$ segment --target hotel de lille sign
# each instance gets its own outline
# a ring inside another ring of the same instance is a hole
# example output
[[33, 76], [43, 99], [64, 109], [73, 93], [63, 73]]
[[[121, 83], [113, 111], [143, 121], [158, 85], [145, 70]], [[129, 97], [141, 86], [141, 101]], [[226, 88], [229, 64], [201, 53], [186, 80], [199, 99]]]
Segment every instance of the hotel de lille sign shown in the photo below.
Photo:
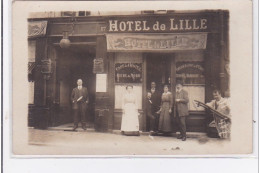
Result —
[[161, 20], [157, 18], [157, 20], [152, 18], [141, 20], [136, 19], [134, 20], [126, 20], [118, 19], [108, 20], [107, 28], [107, 50], [111, 52], [124, 51], [167, 51], [188, 50], [192, 50], [205, 49], [207, 41], [208, 19], [204, 18], [191, 18], [187, 19], [183, 18], [165, 17]]

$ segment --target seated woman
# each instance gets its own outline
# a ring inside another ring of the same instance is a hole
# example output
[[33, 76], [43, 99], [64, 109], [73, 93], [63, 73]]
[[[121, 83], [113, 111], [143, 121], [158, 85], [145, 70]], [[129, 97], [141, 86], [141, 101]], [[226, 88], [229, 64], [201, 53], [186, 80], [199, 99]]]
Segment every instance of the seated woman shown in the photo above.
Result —
[[138, 111], [137, 106], [136, 97], [133, 92], [133, 86], [130, 86], [130, 85], [126, 87], [127, 92], [126, 93], [123, 97], [123, 111], [121, 127], [121, 132], [125, 135], [139, 136], [139, 126]]
[[159, 128], [158, 128], [160, 133], [162, 133], [169, 136], [172, 131], [172, 123], [170, 113], [171, 115], [172, 109], [172, 103], [173, 105], [172, 95], [170, 91], [169, 93], [169, 89], [167, 85], [164, 86], [164, 91], [161, 98], [161, 109], [159, 110], [160, 114], [159, 123]]

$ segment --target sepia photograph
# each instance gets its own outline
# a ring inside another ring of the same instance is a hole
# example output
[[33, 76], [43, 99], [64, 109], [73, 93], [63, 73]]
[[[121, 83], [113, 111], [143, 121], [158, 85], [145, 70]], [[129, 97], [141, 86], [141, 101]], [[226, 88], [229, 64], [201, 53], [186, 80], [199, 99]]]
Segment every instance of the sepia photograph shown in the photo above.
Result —
[[[239, 42], [230, 41], [232, 17], [232, 13], [229, 8], [217, 9], [194, 9], [189, 7], [185, 9], [168, 9], [148, 10], [144, 8], [140, 10], [113, 11], [109, 10], [67, 10], [67, 8], [51, 11], [42, 10], [35, 12], [29, 12], [24, 23], [27, 27], [24, 32], [18, 31], [26, 38], [23, 42], [28, 54], [23, 56], [23, 64], [27, 67], [26, 76], [23, 80], [25, 90], [18, 90], [26, 93], [28, 100], [23, 100], [18, 104], [25, 104], [27, 112], [22, 112], [26, 125], [26, 133], [27, 149], [22, 147], [19, 143], [20, 135], [15, 123], [20, 123], [13, 116], [13, 144], [14, 154], [31, 155], [122, 155], [150, 156], [206, 154], [250, 154], [252, 150], [252, 110], [242, 116], [247, 117], [248, 123], [242, 120], [236, 121], [238, 117], [237, 112], [238, 99], [236, 99], [239, 85], [232, 85], [231, 78], [241, 83], [244, 79], [239, 77], [235, 68], [232, 74], [231, 64], [238, 64], [242, 62], [230, 55], [230, 46]], [[236, 128], [245, 122], [244, 133], [239, 133]], [[245, 101], [245, 110], [252, 109], [252, 103]], [[236, 137], [241, 139], [241, 145], [233, 141]], [[239, 135], [248, 137], [245, 143]], [[251, 38], [241, 44], [249, 43]], [[247, 52], [239, 55], [251, 55]], [[14, 60], [13, 69], [15, 64], [20, 64]], [[247, 99], [253, 99], [249, 94]], [[244, 143], [244, 149], [239, 149]], [[18, 14], [17, 7], [14, 12]], [[14, 53], [19, 49], [13, 49]], [[248, 87], [253, 85], [249, 82]]]

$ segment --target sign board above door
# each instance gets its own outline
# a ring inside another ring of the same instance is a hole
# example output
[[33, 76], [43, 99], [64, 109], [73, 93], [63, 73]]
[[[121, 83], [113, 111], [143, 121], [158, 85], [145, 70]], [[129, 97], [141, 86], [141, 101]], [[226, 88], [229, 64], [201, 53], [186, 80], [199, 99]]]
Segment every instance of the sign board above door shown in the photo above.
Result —
[[210, 32], [213, 28], [214, 30], [219, 26], [216, 26], [217, 17], [211, 13], [211, 15], [204, 13], [197, 14], [187, 13], [180, 14], [162, 15], [154, 15], [146, 16], [148, 15], [142, 16], [118, 16], [110, 17], [107, 21], [107, 25], [106, 29], [107, 33], [170, 33], [191, 32]]
[[191, 33], [189, 34], [155, 34], [157, 35], [151, 34], [107, 34], [107, 49], [109, 52], [128, 51], [149, 51], [147, 52], [161, 51], [165, 50], [167, 51], [190, 50], [195, 50], [204, 49], [206, 48], [207, 38], [207, 33]]

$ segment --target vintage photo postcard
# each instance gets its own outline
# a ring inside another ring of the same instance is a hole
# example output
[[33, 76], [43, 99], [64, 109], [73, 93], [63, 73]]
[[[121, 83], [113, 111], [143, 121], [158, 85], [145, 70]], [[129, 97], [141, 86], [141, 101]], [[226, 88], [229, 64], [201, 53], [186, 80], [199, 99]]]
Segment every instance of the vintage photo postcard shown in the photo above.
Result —
[[252, 47], [252, 2], [245, 0], [238, 3], [231, 1], [197, 1], [128, 2], [13, 2], [12, 13], [12, 113], [11, 117], [12, 155], [49, 156], [58, 155], [71, 157], [76, 156], [168, 156], [172, 157], [185, 155], [216, 156], [253, 154], [253, 99], [252, 68], [253, 64]]

